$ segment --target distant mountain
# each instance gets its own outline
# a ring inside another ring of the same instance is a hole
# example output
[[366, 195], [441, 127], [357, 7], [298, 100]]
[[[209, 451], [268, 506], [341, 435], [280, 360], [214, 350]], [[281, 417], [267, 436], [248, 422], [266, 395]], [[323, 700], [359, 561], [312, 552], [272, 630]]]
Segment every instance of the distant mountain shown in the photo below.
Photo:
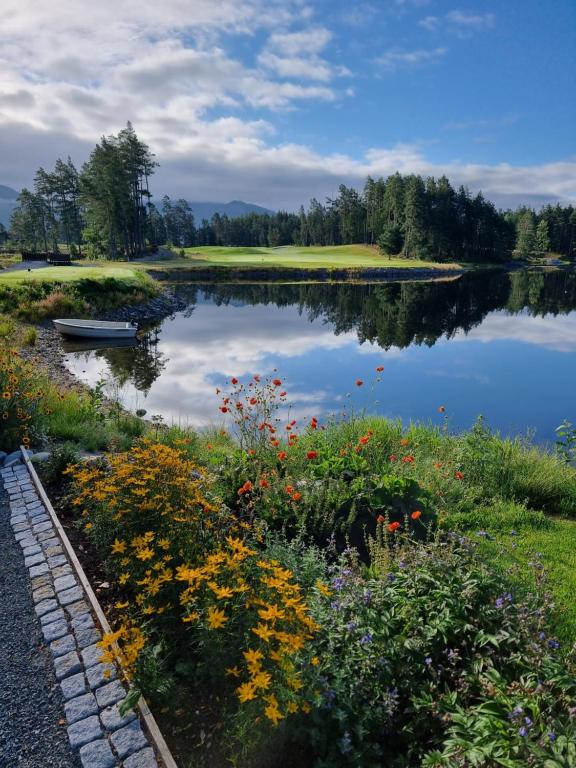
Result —
[[7, 186], [0, 185], [0, 223], [7, 227], [9, 223], [11, 213], [16, 204], [16, 199], [19, 193], [15, 190]]
[[245, 215], [250, 213], [265, 214], [271, 214], [275, 211], [253, 204], [247, 203], [239, 200], [235, 200], [227, 203], [209, 202], [188, 202], [193, 211], [196, 226], [200, 225], [203, 219], [210, 220], [215, 213], [222, 215], [226, 214], [229, 218], [233, 218]]

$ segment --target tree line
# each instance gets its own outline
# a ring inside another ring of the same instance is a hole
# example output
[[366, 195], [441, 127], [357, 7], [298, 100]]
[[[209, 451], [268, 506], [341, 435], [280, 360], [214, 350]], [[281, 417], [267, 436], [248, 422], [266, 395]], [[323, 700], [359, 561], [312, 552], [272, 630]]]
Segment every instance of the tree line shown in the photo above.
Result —
[[71, 253], [96, 257], [131, 258], [165, 244], [173, 247], [218, 246], [274, 247], [287, 245], [310, 246], [332, 246], [363, 243], [378, 246], [383, 254], [440, 261], [464, 260], [488, 263], [517, 258], [527, 259], [553, 252], [572, 259], [576, 256], [576, 209], [572, 206], [547, 206], [538, 212], [526, 208], [501, 212], [480, 193], [473, 195], [462, 185], [456, 190], [445, 175], [437, 179], [396, 173], [386, 178], [367, 178], [362, 191], [341, 184], [337, 196], [323, 202], [313, 199], [297, 213], [249, 214], [234, 218], [216, 213], [211, 219], [196, 223], [188, 201], [163, 197], [158, 207], [152, 202], [149, 181], [157, 164], [148, 146], [140, 141], [130, 123], [115, 136], [102, 137], [79, 173], [70, 159], [58, 159], [52, 172], [41, 168], [35, 174], [33, 190], [23, 189], [11, 219], [10, 240], [31, 251], [56, 251], [63, 242]]

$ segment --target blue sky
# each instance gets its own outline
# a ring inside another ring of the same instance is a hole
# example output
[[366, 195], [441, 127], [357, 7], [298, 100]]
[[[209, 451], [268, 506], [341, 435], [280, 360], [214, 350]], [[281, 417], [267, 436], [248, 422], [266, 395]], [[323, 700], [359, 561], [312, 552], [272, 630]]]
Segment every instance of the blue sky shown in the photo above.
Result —
[[510, 0], [504, 3], [491, 0], [376, 0], [361, 2], [286, 0], [168, 0], [153, 5], [135, 0], [105, 0], [89, 5], [81, 0], [5, 0], [0, 36], [0, 183], [18, 187], [29, 184], [37, 165], [51, 166], [57, 156], [69, 154], [80, 164], [101, 134], [117, 131], [130, 119], [161, 162], [154, 185], [155, 191], [198, 200], [245, 199], [271, 207], [293, 209], [313, 196], [334, 195], [339, 182], [360, 185], [367, 174], [384, 175], [396, 171], [438, 175], [444, 173], [475, 191], [481, 188], [500, 205], [576, 200], [576, 149], [574, 145], [576, 65], [576, 3], [572, 0]]

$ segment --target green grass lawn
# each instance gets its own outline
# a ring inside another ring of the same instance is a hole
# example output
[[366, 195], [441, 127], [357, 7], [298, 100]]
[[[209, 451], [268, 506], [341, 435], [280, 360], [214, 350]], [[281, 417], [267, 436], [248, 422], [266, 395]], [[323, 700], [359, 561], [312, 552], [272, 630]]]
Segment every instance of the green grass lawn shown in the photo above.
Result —
[[548, 590], [553, 597], [556, 609], [555, 622], [560, 639], [569, 644], [573, 643], [576, 637], [576, 602], [573, 597], [576, 592], [576, 521], [567, 519], [549, 519], [545, 527], [534, 528], [526, 527], [518, 529], [516, 536], [506, 536], [499, 532], [495, 533], [497, 542], [505, 544], [506, 551], [502, 552], [498, 545], [487, 542], [487, 550], [499, 566], [506, 569], [513, 568], [519, 582], [530, 589], [534, 585], [535, 571], [529, 562], [541, 562], [545, 570]]
[[289, 246], [275, 248], [237, 247], [221, 247], [213, 246], [186, 248], [186, 265], [191, 266], [260, 267], [265, 266], [273, 267], [314, 268], [398, 268], [413, 269], [422, 268], [449, 269], [459, 268], [459, 264], [404, 259], [396, 257], [390, 258], [381, 255], [376, 247], [364, 245], [345, 245], [341, 246], [311, 247]]
[[49, 267], [32, 270], [28, 273], [27, 269], [0, 273], [0, 285], [9, 286], [32, 282], [76, 282], [83, 279], [97, 279], [113, 278], [119, 280], [132, 282], [138, 279], [138, 273], [135, 269], [121, 265], [110, 265], [110, 261], [92, 266], [77, 266]]

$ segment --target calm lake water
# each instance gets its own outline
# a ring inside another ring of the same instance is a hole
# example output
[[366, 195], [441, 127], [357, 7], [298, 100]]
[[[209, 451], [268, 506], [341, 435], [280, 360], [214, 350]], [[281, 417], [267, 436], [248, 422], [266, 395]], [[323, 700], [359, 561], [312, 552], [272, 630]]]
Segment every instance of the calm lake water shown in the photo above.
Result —
[[[162, 415], [166, 421], [197, 426], [220, 423], [215, 387], [223, 385], [231, 376], [248, 377], [277, 370], [288, 391], [294, 417], [323, 416], [353, 407], [408, 420], [440, 421], [439, 406], [445, 405], [453, 429], [468, 428], [480, 413], [491, 427], [507, 434], [525, 434], [533, 429], [538, 442], [553, 440], [555, 427], [566, 418], [576, 423], [576, 272], [534, 273], [468, 275], [442, 282], [359, 284], [238, 284], [182, 285], [177, 288], [189, 303], [187, 309], [153, 327], [138, 347], [68, 353], [67, 362], [72, 371], [92, 385], [104, 375], [127, 407]], [[379, 385], [374, 385], [378, 365], [386, 366]], [[358, 377], [366, 383], [360, 388], [353, 384]]]

